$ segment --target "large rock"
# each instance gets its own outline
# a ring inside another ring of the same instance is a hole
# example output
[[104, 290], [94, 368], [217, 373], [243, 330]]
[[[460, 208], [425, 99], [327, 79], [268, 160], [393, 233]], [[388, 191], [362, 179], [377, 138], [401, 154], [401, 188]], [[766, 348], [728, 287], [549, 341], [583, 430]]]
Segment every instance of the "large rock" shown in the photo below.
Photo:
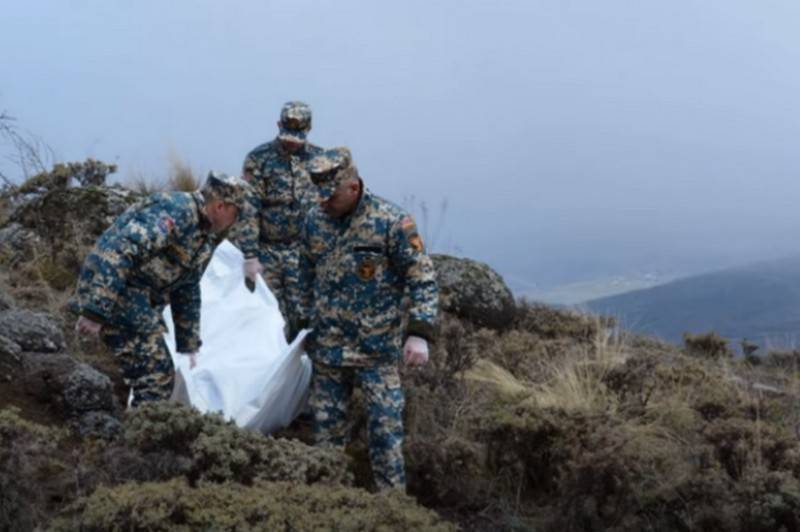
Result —
[[0, 258], [12, 265], [20, 261], [33, 256], [42, 243], [41, 239], [32, 229], [25, 227], [21, 224], [13, 221], [0, 229]]
[[486, 264], [471, 260], [438, 254], [432, 256], [436, 271], [440, 294], [440, 308], [457, 316], [481, 326], [498, 329], [509, 326], [514, 316], [515, 302], [512, 293], [500, 275]]
[[62, 393], [67, 410], [72, 413], [82, 413], [99, 410], [111, 411], [113, 407], [113, 385], [110, 378], [87, 364], [81, 363], [67, 376]]
[[117, 411], [112, 381], [108, 376], [64, 353], [42, 353], [24, 352], [23, 357], [24, 373], [22, 377], [25, 391], [39, 401], [54, 406], [78, 433], [85, 436], [90, 434], [106, 438], [113, 437], [119, 433], [120, 425], [114, 414]]
[[8, 309], [0, 312], [0, 330], [3, 336], [20, 346], [23, 351], [56, 352], [62, 350], [65, 344], [63, 333], [57, 321], [49, 314], [17, 309]]
[[12, 216], [12, 220], [33, 231], [48, 243], [59, 246], [67, 242], [79, 245], [91, 246], [99, 235], [111, 224], [114, 219], [140, 196], [134, 192], [120, 187], [91, 186], [76, 188], [56, 188], [36, 197], [20, 206]]
[[22, 349], [17, 343], [0, 334], [0, 382], [6, 381], [10, 381], [14, 378], [14, 374], [21, 368], [21, 357]]

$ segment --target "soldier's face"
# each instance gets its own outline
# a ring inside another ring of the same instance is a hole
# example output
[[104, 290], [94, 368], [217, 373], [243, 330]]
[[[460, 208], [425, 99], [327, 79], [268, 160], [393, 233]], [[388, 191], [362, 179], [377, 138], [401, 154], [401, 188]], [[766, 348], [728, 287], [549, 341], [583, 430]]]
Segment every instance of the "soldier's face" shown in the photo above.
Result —
[[[282, 148], [287, 152], [291, 154], [295, 153], [301, 149], [302, 149], [305, 143], [300, 141], [290, 140], [282, 138], [279, 138]], [[277, 124], [280, 130], [282, 126], [280, 120]]]
[[320, 201], [320, 205], [323, 211], [329, 216], [333, 218], [340, 218], [351, 212], [355, 207], [358, 201], [360, 190], [360, 186], [358, 180], [350, 180], [339, 184], [328, 199]]
[[208, 217], [214, 232], [220, 233], [226, 231], [238, 219], [238, 207], [232, 204], [226, 203], [220, 200], [215, 200], [208, 204]]

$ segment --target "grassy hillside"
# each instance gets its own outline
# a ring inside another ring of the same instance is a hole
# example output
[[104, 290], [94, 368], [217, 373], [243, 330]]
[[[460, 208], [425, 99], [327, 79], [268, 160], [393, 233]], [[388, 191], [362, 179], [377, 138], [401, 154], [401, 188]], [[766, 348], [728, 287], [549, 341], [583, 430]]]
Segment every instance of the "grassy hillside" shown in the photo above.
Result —
[[800, 256], [680, 279], [652, 288], [589, 301], [587, 305], [591, 310], [617, 316], [625, 326], [639, 332], [657, 335], [672, 341], [680, 341], [683, 333], [713, 330], [733, 340], [744, 338], [768, 346], [793, 346], [800, 330]]

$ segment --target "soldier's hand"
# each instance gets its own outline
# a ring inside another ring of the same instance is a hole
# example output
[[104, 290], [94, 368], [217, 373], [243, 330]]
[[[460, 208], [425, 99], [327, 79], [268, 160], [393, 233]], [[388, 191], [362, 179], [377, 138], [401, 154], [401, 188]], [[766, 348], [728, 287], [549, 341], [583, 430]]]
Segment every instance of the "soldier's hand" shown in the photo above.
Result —
[[247, 285], [249, 290], [252, 285], [254, 288], [256, 281], [257, 277], [263, 272], [263, 267], [260, 262], [257, 258], [249, 258], [244, 261], [244, 266], [243, 264], [246, 285]]
[[102, 327], [102, 324], [85, 317], [86, 316], [80, 316], [75, 326], [75, 331], [80, 334], [86, 336], [98, 336]]
[[423, 365], [427, 363], [429, 358], [429, 353], [428, 342], [423, 338], [415, 336], [409, 336], [406, 341], [403, 350], [403, 356], [405, 364], [412, 366], [419, 365]]
[[188, 353], [178, 353], [184, 356], [188, 356], [189, 358], [189, 368], [193, 370], [196, 366], [196, 364], [197, 352], [192, 352]]

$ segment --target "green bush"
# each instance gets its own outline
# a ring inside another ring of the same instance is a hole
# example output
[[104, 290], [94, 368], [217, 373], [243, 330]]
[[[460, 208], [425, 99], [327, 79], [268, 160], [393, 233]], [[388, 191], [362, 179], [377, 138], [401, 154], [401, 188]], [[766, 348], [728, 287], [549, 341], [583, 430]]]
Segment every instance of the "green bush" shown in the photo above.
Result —
[[52, 494], [48, 483], [64, 469], [64, 464], [57, 459], [58, 444], [64, 435], [62, 432], [31, 423], [20, 418], [16, 409], [0, 409], [0, 530], [24, 531], [33, 529], [45, 513], [45, 508], [49, 502], [48, 497]]
[[601, 330], [613, 326], [615, 321], [611, 318], [579, 313], [574, 311], [521, 301], [518, 305], [512, 325], [513, 329], [534, 333], [543, 338], [549, 339], [568, 338], [584, 341], [592, 341]]
[[220, 415], [203, 415], [191, 408], [172, 402], [146, 403], [132, 412], [126, 423], [124, 443], [150, 457], [156, 459], [165, 453], [184, 459], [186, 463], [186, 475], [192, 482], [204, 480], [219, 482], [231, 481], [246, 484], [259, 480], [281, 480], [305, 483], [352, 484], [346, 455], [338, 451], [311, 447], [297, 441], [270, 438], [257, 433], [237, 428], [233, 422], [225, 422]]
[[51, 523], [50, 530], [56, 532], [79, 530], [86, 532], [103, 532], [128, 530], [175, 531], [211, 530], [218, 531], [322, 531], [453, 531], [456, 527], [445, 522], [433, 512], [418, 506], [410, 497], [394, 492], [373, 495], [359, 489], [334, 486], [308, 486], [303, 484], [258, 482], [251, 486], [200, 483], [194, 489], [181, 479], [162, 483], [127, 484], [113, 488], [100, 488], [92, 495], [73, 504]]
[[730, 358], [734, 355], [728, 344], [727, 340], [714, 331], [703, 334], [698, 334], [684, 333], [683, 338], [687, 354], [701, 358], [708, 358], [714, 360], [719, 360], [725, 358]]

